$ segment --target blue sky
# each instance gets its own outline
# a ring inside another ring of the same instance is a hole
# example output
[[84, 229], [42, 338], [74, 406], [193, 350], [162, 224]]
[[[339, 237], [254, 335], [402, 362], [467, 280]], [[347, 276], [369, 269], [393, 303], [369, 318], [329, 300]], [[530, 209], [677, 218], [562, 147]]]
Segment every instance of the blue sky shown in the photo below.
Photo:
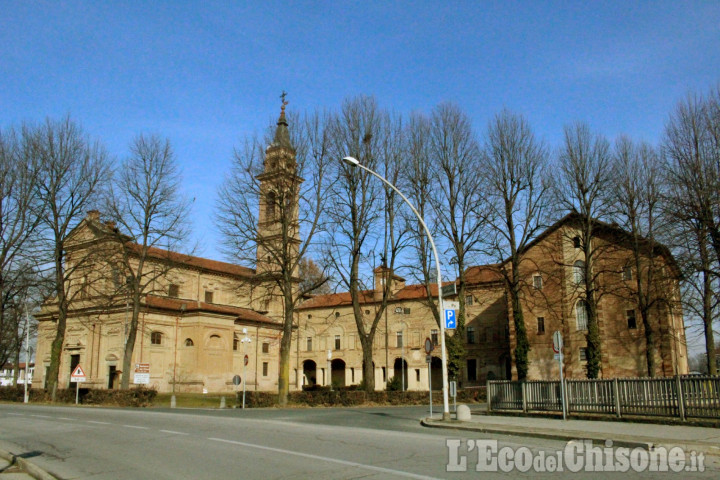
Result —
[[337, 107], [346, 97], [361, 94], [375, 95], [381, 105], [404, 115], [416, 110], [427, 112], [443, 100], [459, 103], [481, 133], [492, 115], [505, 106], [527, 116], [538, 134], [553, 146], [558, 145], [564, 124], [581, 119], [611, 139], [622, 133], [656, 143], [660, 139], [664, 122], [675, 103], [689, 92], [705, 92], [720, 81], [720, 2], [372, 2], [258, 2], [71, 2], [5, 1], [0, 9], [0, 128], [70, 114], [87, 132], [103, 141], [113, 156], [123, 157], [133, 136], [144, 131], [169, 137], [183, 169], [187, 194], [195, 199], [193, 220], [201, 255], [220, 259], [212, 216], [216, 189], [230, 165], [233, 149], [247, 134], [260, 133], [278, 116], [281, 91], [288, 91], [289, 110], [302, 111]]

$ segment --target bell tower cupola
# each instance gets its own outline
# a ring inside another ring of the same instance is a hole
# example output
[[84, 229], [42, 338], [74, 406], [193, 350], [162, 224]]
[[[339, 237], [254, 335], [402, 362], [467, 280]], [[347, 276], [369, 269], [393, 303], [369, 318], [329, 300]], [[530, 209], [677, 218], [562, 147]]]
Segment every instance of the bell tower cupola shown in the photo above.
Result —
[[281, 109], [272, 142], [266, 149], [262, 173], [256, 177], [260, 183], [260, 190], [258, 225], [257, 259], [256, 270], [258, 274], [270, 274], [282, 272], [288, 265], [296, 263], [299, 248], [298, 203], [300, 187], [303, 180], [297, 174], [296, 151], [292, 144], [285, 111], [287, 104], [285, 91], [283, 91]]

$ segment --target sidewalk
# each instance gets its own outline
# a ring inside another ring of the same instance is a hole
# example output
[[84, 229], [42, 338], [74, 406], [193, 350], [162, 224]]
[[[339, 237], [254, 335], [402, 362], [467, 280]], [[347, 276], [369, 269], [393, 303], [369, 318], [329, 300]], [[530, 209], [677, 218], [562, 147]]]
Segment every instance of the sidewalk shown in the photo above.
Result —
[[56, 480], [54, 477], [21, 457], [16, 457], [12, 454], [0, 449], [0, 480]]
[[428, 427], [453, 429], [478, 432], [524, 436], [564, 440], [588, 439], [597, 442], [612, 440], [615, 446], [650, 448], [660, 446], [677, 446], [687, 450], [700, 452], [715, 456], [720, 456], [720, 429], [685, 425], [668, 425], [614, 421], [563, 419], [536, 417], [472, 414], [470, 421], [458, 421], [442, 422], [437, 415], [432, 418], [422, 419], [421, 424]]

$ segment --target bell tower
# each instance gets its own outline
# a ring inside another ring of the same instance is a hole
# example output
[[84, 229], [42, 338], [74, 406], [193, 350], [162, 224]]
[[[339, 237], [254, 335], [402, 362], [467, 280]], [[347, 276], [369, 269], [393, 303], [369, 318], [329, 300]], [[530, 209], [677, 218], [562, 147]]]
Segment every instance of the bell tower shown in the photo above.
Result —
[[[281, 111], [272, 143], [266, 149], [263, 172], [256, 177], [260, 184], [259, 188], [260, 196], [259, 203], [257, 255], [256, 272], [261, 275], [279, 275], [291, 268], [296, 269], [297, 258], [300, 244], [298, 214], [299, 207], [298, 202], [300, 186], [303, 181], [297, 174], [296, 151], [292, 145], [285, 113], [287, 102], [283, 92]], [[293, 270], [293, 277], [298, 273]]]

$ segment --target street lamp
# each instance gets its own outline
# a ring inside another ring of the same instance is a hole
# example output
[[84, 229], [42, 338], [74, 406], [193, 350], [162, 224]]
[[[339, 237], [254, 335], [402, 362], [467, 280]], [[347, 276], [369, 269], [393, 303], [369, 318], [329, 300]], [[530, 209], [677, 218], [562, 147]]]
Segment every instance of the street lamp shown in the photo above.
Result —
[[242, 331], [244, 337], [240, 340], [243, 346], [243, 378], [242, 380], [243, 386], [242, 409], [245, 409], [246, 387], [247, 380], [246, 371], [247, 362], [246, 357], [247, 357], [246, 352], [246, 345], [251, 342], [251, 338], [247, 337], [247, 328], [243, 328]]
[[[410, 208], [416, 216], [424, 229], [432, 248], [436, 264], [438, 299], [438, 307], [440, 314], [441, 354], [442, 367], [443, 421], [450, 421], [448, 389], [447, 358], [445, 340], [445, 328], [443, 318], [442, 283], [440, 262], [435, 243], [431, 234], [427, 226], [422, 217], [408, 199], [390, 182], [376, 172], [361, 164], [358, 160], [353, 157], [347, 156], [341, 160], [352, 167], [358, 167], [368, 172], [376, 177], [396, 192], [405, 202]], [[429, 389], [432, 389], [432, 385], [429, 385]]]

